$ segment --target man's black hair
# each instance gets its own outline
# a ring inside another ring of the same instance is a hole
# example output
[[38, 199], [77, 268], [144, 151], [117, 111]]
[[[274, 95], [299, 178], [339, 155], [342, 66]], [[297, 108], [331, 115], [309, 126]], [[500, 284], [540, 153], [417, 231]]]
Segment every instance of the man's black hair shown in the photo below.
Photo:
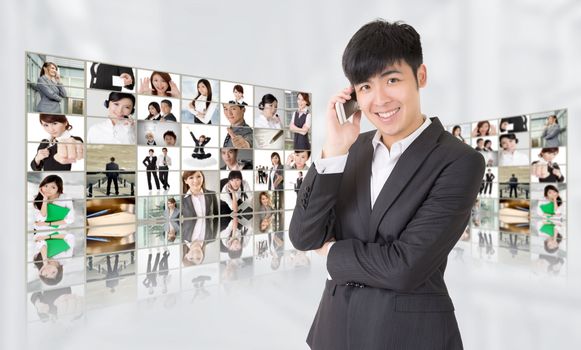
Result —
[[230, 172], [228, 176], [228, 180], [237, 179], [243, 180], [242, 179], [242, 174], [241, 172], [237, 170], [234, 170]]
[[346, 76], [353, 85], [366, 81], [371, 77], [381, 73], [387, 66], [392, 65], [400, 61], [406, 62], [411, 68], [417, 83], [417, 70], [423, 62], [423, 57], [420, 36], [413, 27], [400, 21], [391, 23], [382, 19], [378, 19], [362, 26], [353, 36], [344, 50], [342, 61], [343, 69]]

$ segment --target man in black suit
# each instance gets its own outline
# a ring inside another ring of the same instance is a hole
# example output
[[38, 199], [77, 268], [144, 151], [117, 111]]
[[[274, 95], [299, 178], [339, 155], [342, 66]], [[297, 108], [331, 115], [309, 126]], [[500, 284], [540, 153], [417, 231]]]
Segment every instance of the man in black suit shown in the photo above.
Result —
[[160, 104], [161, 112], [159, 119], [161, 121], [171, 121], [176, 122], [177, 120], [175, 116], [171, 113], [172, 107], [172, 102], [167, 99], [163, 99]]
[[[129, 67], [118, 66], [101, 63], [93, 62], [90, 68], [91, 77], [90, 84], [90, 88], [110, 90], [111, 91], [121, 91], [123, 87], [129, 90], [133, 90], [135, 81], [133, 70]], [[118, 77], [121, 79], [122, 85], [113, 83], [114, 77]]]
[[107, 190], [106, 195], [108, 196], [110, 195], [111, 183], [113, 182], [115, 190], [115, 195], [119, 195], [118, 183], [119, 171], [119, 167], [117, 163], [115, 163], [115, 158], [111, 156], [110, 161], [110, 162], [106, 164], [107, 187]]
[[514, 175], [516, 174], [512, 174], [512, 175], [509, 179], [509, 197], [512, 198], [513, 196], [513, 191], [514, 193], [514, 197], [517, 198], [518, 196], [517, 192], [518, 188], [518, 178]]
[[154, 154], [154, 150], [150, 148], [149, 152], [149, 156], [145, 157], [142, 163], [146, 166], [147, 174], [148, 187], [151, 192], [152, 189], [151, 176], [153, 175], [157, 190], [160, 190], [160, 186], [157, 171], [157, 158]]
[[485, 182], [484, 193], [485, 195], [488, 190], [488, 194], [491, 195], [493, 183], [494, 178], [495, 180], [495, 176], [492, 172], [492, 168], [491, 170], [490, 167], [485, 175]]
[[[452, 303], [443, 278], [448, 255], [465, 229], [484, 174], [485, 162], [483, 156], [445, 131], [438, 118], [427, 118], [421, 113], [419, 89], [427, 84], [427, 72], [423, 60], [419, 34], [409, 25], [378, 20], [365, 25], [352, 37], [343, 54], [343, 69], [352, 86], [343, 90], [329, 101], [326, 114], [327, 134], [321, 157], [309, 170], [303, 181], [290, 225], [290, 239], [296, 249], [316, 251], [327, 258], [328, 277], [321, 301], [307, 340], [312, 349], [444, 349], [448, 350], [463, 349]], [[339, 124], [334, 104], [349, 101], [354, 90], [360, 110], [347, 123]], [[376, 129], [359, 135], [361, 114], [366, 116]]]

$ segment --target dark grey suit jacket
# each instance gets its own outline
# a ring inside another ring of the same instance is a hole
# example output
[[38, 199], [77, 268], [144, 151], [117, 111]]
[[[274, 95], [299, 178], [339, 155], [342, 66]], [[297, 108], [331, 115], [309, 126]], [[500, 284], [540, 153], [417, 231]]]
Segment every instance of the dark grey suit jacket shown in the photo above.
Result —
[[211, 191], [204, 191], [205, 207], [205, 213], [196, 213], [190, 197], [182, 196], [181, 207], [182, 218], [186, 219], [182, 222], [182, 240], [190, 241], [196, 220], [189, 220], [186, 218], [200, 218], [213, 216], [216, 220], [212, 222], [212, 226], [216, 225], [216, 227], [211, 227], [207, 226], [205, 230], [212, 229], [214, 234], [217, 229], [217, 219], [219, 212], [219, 204], [215, 192]]
[[462, 342], [454, 314], [454, 309], [443, 278], [448, 255], [467, 225], [473, 203], [477, 195], [485, 167], [484, 159], [481, 155], [445, 131], [437, 118], [433, 118], [430, 126], [424, 130], [402, 155], [382, 189], [372, 209], [370, 195], [370, 180], [373, 152], [372, 141], [375, 131], [361, 134], [350, 149], [344, 172], [337, 174], [318, 174], [315, 167], [311, 167], [303, 181], [290, 225], [290, 238], [295, 247], [301, 250], [317, 249], [333, 236], [337, 241], [330, 250], [327, 259], [327, 268], [332, 278], [326, 285], [319, 308], [306, 342], [314, 349], [462, 349]]

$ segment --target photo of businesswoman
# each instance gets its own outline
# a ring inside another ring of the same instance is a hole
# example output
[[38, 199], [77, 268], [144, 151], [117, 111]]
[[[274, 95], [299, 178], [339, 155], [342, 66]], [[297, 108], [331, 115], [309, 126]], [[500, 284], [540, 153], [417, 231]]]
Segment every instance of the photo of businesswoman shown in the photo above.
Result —
[[88, 122], [92, 125], [88, 127], [87, 138], [87, 142], [95, 144], [135, 144], [136, 140], [135, 129], [135, 121], [132, 116], [135, 112], [135, 96], [131, 94], [119, 92], [111, 92], [103, 104], [107, 111], [108, 119], [96, 118], [88, 118]]
[[[187, 264], [186, 260], [192, 264], [199, 264], [203, 259], [203, 242], [211, 238], [216, 231], [219, 210], [217, 198], [215, 192], [206, 189], [205, 178], [204, 173], [200, 171], [185, 171], [182, 175], [182, 208], [181, 212], [184, 219], [182, 223], [182, 240], [185, 244], [184, 249], [184, 264]], [[204, 219], [196, 220], [186, 220], [193, 217], [197, 218], [212, 217], [211, 223]]]
[[138, 93], [140, 94], [180, 98], [181, 94], [178, 86], [180, 82], [178, 75], [171, 75], [165, 72], [154, 71], [149, 75], [148, 75], [150, 71], [144, 70], [139, 70], [138, 74], [140, 78]]
[[67, 98], [67, 90], [63, 87], [57, 65], [54, 63], [46, 61], [43, 65], [41, 69], [39, 78], [37, 80], [36, 89], [40, 96], [40, 100], [36, 107], [36, 112], [47, 113], [53, 113], [58, 114], [62, 113], [62, 109], [61, 102], [63, 98]]
[[281, 159], [279, 153], [275, 152], [272, 152], [271, 157], [271, 166], [268, 175], [268, 180], [267, 184], [268, 190], [280, 190], [284, 189], [284, 173], [283, 171], [284, 167], [281, 163]]
[[311, 148], [308, 134], [311, 126], [311, 114], [308, 108], [311, 104], [309, 94], [300, 91], [297, 95], [297, 100], [298, 110], [293, 113], [289, 126], [289, 130], [293, 132], [293, 148], [300, 150], [310, 150]]
[[212, 102], [213, 96], [211, 83], [206, 79], [200, 79], [197, 83], [197, 93], [193, 100], [187, 104], [187, 110], [193, 117], [194, 124], [212, 124], [212, 120], [217, 109], [217, 104]]
[[[216, 239], [218, 232], [218, 228], [219, 220], [217, 216], [213, 218], [198, 218], [190, 220], [184, 220], [181, 227], [187, 227], [188, 231], [183, 230], [182, 245], [182, 262], [184, 267], [195, 265], [199, 265], [203, 263], [207, 263], [207, 250]], [[213, 247], [217, 250], [216, 246]]]
[[[205, 175], [202, 171], [184, 171], [182, 175], [182, 217], [196, 217], [217, 216], [219, 213], [219, 209], [216, 194], [215, 192], [207, 189]], [[183, 225], [184, 235], [189, 233], [185, 230], [190, 228]]]
[[548, 220], [552, 220], [552, 221], [564, 219], [564, 215], [566, 211], [564, 207], [564, 203], [557, 186], [551, 184], [545, 186], [543, 190], [543, 199], [537, 201], [533, 201], [532, 206], [536, 208], [534, 214], [538, 217]]
[[561, 143], [559, 137], [561, 130], [556, 114], [548, 116], [545, 124], [543, 127], [542, 136], [544, 147], [560, 147]]
[[558, 160], [565, 160], [564, 153], [559, 157], [559, 147], [549, 147], [551, 148], [534, 149], [530, 152], [533, 154], [537, 153], [538, 159], [531, 164], [531, 173], [533, 182], [550, 183], [548, 182], [557, 183], [561, 183], [565, 181], [564, 173], [564, 169], [558, 164]]
[[277, 114], [278, 102], [277, 98], [271, 94], [265, 94], [261, 99], [258, 105], [260, 112], [255, 118], [254, 127], [259, 128], [282, 129], [282, 122], [281, 117]]
[[154, 101], [149, 103], [147, 108], [148, 114], [145, 119], [146, 120], [157, 120], [160, 118], [161, 108], [159, 103]]
[[491, 120], [493, 121], [481, 121], [474, 123], [473, 124], [473, 129], [470, 136], [474, 137], [493, 136], [497, 135], [497, 130], [496, 126], [497, 122], [496, 120]]
[[33, 227], [34, 230], [47, 230], [62, 229], [73, 224], [75, 219], [75, 212], [72, 199], [64, 193], [64, 184], [62, 178], [57, 175], [47, 175], [40, 183], [38, 187], [38, 192], [33, 199], [34, 222]]
[[[63, 262], [59, 259], [69, 258], [73, 256], [75, 241], [74, 235], [70, 233], [56, 233], [48, 234], [38, 233], [35, 237], [36, 246], [35, 247], [34, 264], [38, 270], [38, 278], [45, 284], [51, 286], [57, 285], [63, 279]], [[58, 242], [64, 247], [57, 250], [53, 249], [49, 251], [48, 246]], [[56, 250], [61, 252], [55, 254]]]
[[164, 220], [165, 218], [164, 230], [168, 242], [174, 242], [177, 236], [179, 235], [180, 227], [179, 219], [180, 215], [180, 210], [177, 206], [177, 202], [172, 196], [167, 199], [165, 210], [164, 208]]
[[72, 164], [78, 162], [84, 158], [83, 139], [77, 136], [72, 136], [70, 132], [73, 128], [70, 124], [66, 116], [54, 114], [44, 114], [40, 113], [39, 118], [40, 124], [49, 137], [42, 140], [33, 159], [30, 164], [31, 169], [35, 171], [47, 170], [52, 171], [67, 171], [71, 170]]

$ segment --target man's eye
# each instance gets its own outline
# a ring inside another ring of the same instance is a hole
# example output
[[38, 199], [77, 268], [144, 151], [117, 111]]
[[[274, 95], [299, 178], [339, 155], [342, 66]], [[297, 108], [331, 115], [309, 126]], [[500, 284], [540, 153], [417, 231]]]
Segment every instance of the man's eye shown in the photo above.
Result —
[[388, 80], [388, 84], [393, 84], [400, 81], [399, 79], [395, 78], [391, 78]]

